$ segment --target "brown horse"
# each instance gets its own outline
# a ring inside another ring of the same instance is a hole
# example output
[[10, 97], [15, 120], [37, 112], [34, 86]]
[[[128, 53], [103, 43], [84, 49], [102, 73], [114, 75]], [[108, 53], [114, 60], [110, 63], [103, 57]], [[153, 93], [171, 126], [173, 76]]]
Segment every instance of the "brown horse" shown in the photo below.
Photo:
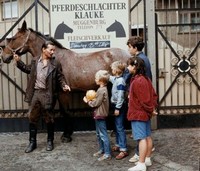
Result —
[[[42, 45], [46, 40], [50, 40], [54, 42], [56, 46], [56, 50], [55, 54], [56, 58], [60, 61], [63, 69], [63, 73], [68, 84], [72, 88], [72, 92], [75, 90], [80, 90], [85, 91], [90, 89], [94, 89], [96, 88], [94, 76], [97, 71], [102, 69], [110, 71], [110, 66], [112, 62], [119, 60], [126, 63], [126, 62], [130, 55], [127, 51], [117, 48], [113, 48], [92, 53], [77, 53], [71, 50], [65, 48], [59, 43], [55, 39], [47, 37], [36, 31], [27, 28], [26, 22], [24, 21], [21, 28], [19, 28], [17, 33], [11, 38], [7, 40], [7, 45], [3, 48], [2, 57], [4, 63], [10, 63], [13, 58], [13, 54], [16, 53], [20, 55], [24, 54], [28, 52], [32, 54], [33, 57], [39, 56], [41, 53], [41, 49]], [[69, 102], [69, 96], [64, 93], [60, 93], [59, 100], [65, 111], [67, 111], [67, 107]]]
[[[71, 50], [65, 48], [54, 39], [50, 38], [52, 41], [56, 42], [57, 47], [56, 48], [55, 56], [60, 62], [62, 64], [63, 72], [68, 83], [73, 90], [84, 90], [93, 89], [95, 85], [94, 76], [97, 71], [101, 69], [110, 70], [110, 64], [115, 61], [120, 60], [126, 63], [127, 60], [130, 56], [128, 52], [124, 50], [117, 48], [113, 48], [92, 53], [77, 53]], [[13, 53], [16, 53], [20, 55], [30, 51], [33, 57], [39, 56], [41, 52], [41, 47], [43, 42], [50, 39], [39, 33], [31, 29], [27, 29], [26, 22], [24, 22], [18, 32], [13, 37], [8, 40], [8, 44], [5, 47], [2, 54], [2, 58], [5, 63], [10, 63], [13, 57]]]

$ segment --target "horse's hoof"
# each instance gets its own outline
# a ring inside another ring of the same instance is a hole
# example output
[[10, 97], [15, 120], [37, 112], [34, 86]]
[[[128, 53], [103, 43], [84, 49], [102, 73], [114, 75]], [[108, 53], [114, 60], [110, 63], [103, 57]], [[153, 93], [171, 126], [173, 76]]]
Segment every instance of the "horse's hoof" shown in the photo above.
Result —
[[61, 136], [61, 142], [64, 143], [68, 143], [72, 141], [72, 139], [69, 135], [69, 137]]

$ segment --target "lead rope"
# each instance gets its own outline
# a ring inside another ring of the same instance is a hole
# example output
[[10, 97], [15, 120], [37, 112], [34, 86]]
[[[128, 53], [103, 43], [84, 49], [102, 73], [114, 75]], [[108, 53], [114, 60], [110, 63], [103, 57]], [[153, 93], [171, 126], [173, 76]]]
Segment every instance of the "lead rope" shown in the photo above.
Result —
[[4, 48], [0, 47], [0, 67], [1, 67], [3, 63], [2, 59], [2, 55], [3, 49]]

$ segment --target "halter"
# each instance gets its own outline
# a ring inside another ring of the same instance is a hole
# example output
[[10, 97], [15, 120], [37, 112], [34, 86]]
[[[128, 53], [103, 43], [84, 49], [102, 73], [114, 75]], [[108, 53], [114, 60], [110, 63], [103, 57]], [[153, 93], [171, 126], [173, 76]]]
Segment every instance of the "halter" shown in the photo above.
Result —
[[[6, 46], [14, 55], [16, 51], [17, 52], [19, 49], [20, 51], [21, 53], [23, 49], [29, 38], [31, 32], [32, 31], [28, 30], [28, 34], [25, 41], [22, 45], [15, 49], [13, 49], [8, 45]], [[20, 49], [21, 49], [22, 50], [20, 50]]]

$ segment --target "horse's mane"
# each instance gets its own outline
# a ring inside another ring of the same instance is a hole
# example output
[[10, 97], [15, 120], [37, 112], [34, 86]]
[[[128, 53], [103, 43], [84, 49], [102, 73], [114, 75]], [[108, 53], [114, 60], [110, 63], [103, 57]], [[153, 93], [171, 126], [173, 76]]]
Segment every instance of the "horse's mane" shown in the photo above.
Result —
[[54, 43], [57, 47], [63, 49], [68, 49], [66, 48], [59, 42], [52, 37], [43, 35], [41, 32], [36, 31], [31, 28], [29, 28], [30, 31], [35, 33], [39, 36], [46, 40], [46, 41], [50, 41]]

